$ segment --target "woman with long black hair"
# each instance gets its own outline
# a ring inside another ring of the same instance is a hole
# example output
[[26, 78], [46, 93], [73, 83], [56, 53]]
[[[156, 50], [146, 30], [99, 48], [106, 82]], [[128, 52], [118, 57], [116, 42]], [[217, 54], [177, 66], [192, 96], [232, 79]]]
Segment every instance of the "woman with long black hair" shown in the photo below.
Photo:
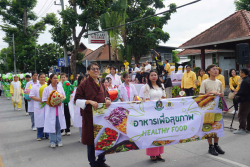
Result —
[[[149, 75], [147, 77], [148, 83], [144, 86], [143, 91], [144, 98], [147, 100], [160, 100], [166, 98], [165, 90], [164, 86], [161, 82], [157, 73], [155, 70], [151, 70], [149, 73]], [[146, 154], [150, 157], [153, 162], [157, 162], [157, 160], [164, 162], [166, 161], [163, 159], [162, 159], [161, 155], [164, 151], [164, 146], [161, 147], [149, 148], [146, 149]]]
[[46, 102], [45, 111], [44, 131], [45, 133], [49, 133], [50, 142], [50, 146], [51, 148], [55, 148], [57, 144], [60, 147], [64, 146], [63, 145], [61, 141], [61, 131], [62, 129], [66, 129], [66, 124], [65, 120], [64, 111], [62, 107], [62, 103], [58, 104], [57, 106], [51, 107], [47, 104], [49, 103], [48, 98], [51, 92], [54, 90], [63, 95], [64, 97], [65, 95], [64, 89], [61, 86], [57, 84], [58, 80], [58, 78], [56, 74], [51, 74], [49, 78], [48, 85], [44, 90], [43, 93], [42, 102]]

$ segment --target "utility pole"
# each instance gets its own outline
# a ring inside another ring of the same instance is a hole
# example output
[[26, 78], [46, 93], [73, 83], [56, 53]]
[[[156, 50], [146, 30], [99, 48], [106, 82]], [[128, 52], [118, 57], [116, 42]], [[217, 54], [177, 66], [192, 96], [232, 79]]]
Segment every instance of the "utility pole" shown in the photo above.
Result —
[[15, 54], [15, 50], [14, 37], [14, 32], [13, 34], [12, 40], [13, 44], [13, 49], [14, 63], [14, 74], [16, 74], [16, 61]]
[[[64, 53], [65, 65], [65, 71], [67, 68], [68, 72], [68, 80], [70, 78], [69, 73], [68, 59], [66, 46], [64, 46], [63, 49], [64, 49]], [[54, 1], [54, 5], [61, 5], [63, 11], [64, 9], [64, 0], [60, 0], [61, 4], [56, 4], [56, 1]], [[65, 42], [66, 44], [66, 41]]]
[[36, 33], [35, 35], [35, 73], [36, 71]]

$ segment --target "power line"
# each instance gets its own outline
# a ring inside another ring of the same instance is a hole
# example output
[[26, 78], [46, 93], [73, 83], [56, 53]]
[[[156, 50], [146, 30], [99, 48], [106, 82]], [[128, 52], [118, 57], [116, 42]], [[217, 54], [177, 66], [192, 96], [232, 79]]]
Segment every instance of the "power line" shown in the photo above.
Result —
[[98, 33], [99, 33], [110, 30], [120, 27], [127, 25], [131, 25], [130, 24], [138, 22], [152, 17], [162, 14], [164, 14], [171, 11], [187, 6], [198, 2], [202, 0], [197, 0], [192, 2], [191, 2], [180, 6], [166, 11], [156, 14], [146, 17], [139, 19], [134, 21], [128, 22], [124, 24], [117, 26], [105, 29], [104, 30], [89, 34], [87, 35], [92, 35]]
[[47, 0], [46, 0], [45, 4], [43, 6], [40, 11], [39, 11], [37, 15], [39, 15], [39, 14], [47, 3], [49, 1]]
[[35, 24], [35, 21], [36, 21], [42, 17], [46, 12], [47, 14], [47, 11], [51, 8], [53, 4], [53, 0], [51, 2], [40, 16], [38, 16], [38, 17], [32, 24], [32, 25], [36, 24], [37, 22]]

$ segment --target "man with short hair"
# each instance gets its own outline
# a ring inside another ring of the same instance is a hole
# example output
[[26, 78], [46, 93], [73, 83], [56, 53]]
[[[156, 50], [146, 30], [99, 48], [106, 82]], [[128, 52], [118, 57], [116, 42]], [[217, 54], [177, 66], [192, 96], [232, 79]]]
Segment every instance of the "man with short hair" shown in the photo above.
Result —
[[107, 91], [104, 86], [98, 78], [100, 73], [99, 65], [95, 63], [91, 63], [87, 68], [88, 73], [90, 77], [86, 79], [83, 83], [79, 85], [76, 91], [75, 98], [74, 100], [76, 105], [81, 108], [80, 113], [81, 111], [82, 121], [82, 143], [87, 146], [88, 154], [88, 158], [91, 167], [109, 167], [109, 165], [105, 164], [105, 155], [100, 155], [99, 154], [98, 159], [96, 162], [95, 153], [94, 137], [93, 124], [93, 118], [92, 107], [97, 110], [98, 106], [98, 103], [105, 103], [105, 104], [107, 108], [110, 106], [111, 102], [109, 95]]
[[182, 79], [181, 86], [182, 90], [184, 90], [186, 94], [186, 96], [192, 96], [194, 95], [194, 91], [196, 88], [196, 84], [195, 86], [194, 82], [196, 79], [196, 75], [192, 70], [191, 72], [191, 67], [189, 66], [186, 67], [187, 72], [184, 73]]
[[[22, 81], [21, 87], [24, 91], [25, 90], [26, 84], [30, 81], [31, 77], [30, 75], [26, 75], [25, 78], [26, 79]], [[28, 110], [28, 99], [27, 101], [24, 97], [25, 104], [26, 116], [28, 116], [29, 115]]]
[[[216, 65], [213, 64], [208, 66], [206, 72], [208, 73], [209, 77], [208, 79], [204, 80], [201, 84], [200, 91], [200, 95], [209, 95], [213, 94], [220, 97], [224, 97], [223, 87], [221, 81], [217, 80], [216, 77], [218, 75], [219, 71]], [[209, 144], [209, 150], [208, 152], [213, 155], [217, 156], [219, 154], [223, 154], [225, 153], [220, 147], [218, 144], [219, 138], [217, 137], [218, 138], [214, 138], [214, 144], [213, 146], [212, 139], [212, 138], [207, 139]]]
[[240, 72], [240, 77], [242, 78], [242, 82], [240, 86], [240, 88], [237, 94], [236, 95], [237, 102], [240, 102], [239, 113], [238, 112], [239, 125], [239, 129], [235, 131], [234, 130], [234, 134], [245, 134], [246, 132], [250, 132], [250, 82], [249, 73], [248, 69], [241, 69]]

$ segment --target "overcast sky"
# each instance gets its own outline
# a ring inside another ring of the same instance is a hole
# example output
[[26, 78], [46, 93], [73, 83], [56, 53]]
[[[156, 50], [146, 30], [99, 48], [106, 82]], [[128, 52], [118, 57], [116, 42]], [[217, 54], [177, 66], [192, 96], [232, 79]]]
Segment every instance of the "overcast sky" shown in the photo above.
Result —
[[[179, 46], [191, 38], [199, 34], [207, 29], [235, 12], [234, 0], [203, 0], [199, 2], [177, 10], [177, 13], [173, 14], [167, 25], [162, 29], [170, 34], [170, 39], [168, 42], [159, 44], [161, 45], [177, 47]], [[46, 15], [46, 13], [51, 13], [53, 12], [57, 14], [57, 10], [61, 10], [61, 6], [57, 5], [53, 5], [53, 0], [42, 0], [38, 0], [38, 3], [34, 10], [39, 16], [43, 13], [42, 17]], [[38, 44], [48, 43], [52, 43], [51, 35], [48, 31], [52, 27], [47, 25], [46, 31], [42, 34], [40, 36], [38, 40]], [[164, 0], [165, 7], [167, 8], [157, 11], [157, 13], [163, 11], [167, 10], [170, 3], [174, 3], [178, 6], [194, 1], [195, 0]], [[85, 44], [89, 48], [93, 50], [101, 46], [102, 45], [96, 44], [89, 44], [87, 39], [82, 38], [81, 42]], [[5, 34], [0, 29], [0, 50], [8, 46], [2, 39]], [[64, 0], [65, 6], [68, 4], [68, 0]], [[57, 0], [57, 3], [60, 3], [60, 0]], [[80, 27], [76, 30], [80, 31]], [[2, 24], [1, 20], [0, 24]]]

